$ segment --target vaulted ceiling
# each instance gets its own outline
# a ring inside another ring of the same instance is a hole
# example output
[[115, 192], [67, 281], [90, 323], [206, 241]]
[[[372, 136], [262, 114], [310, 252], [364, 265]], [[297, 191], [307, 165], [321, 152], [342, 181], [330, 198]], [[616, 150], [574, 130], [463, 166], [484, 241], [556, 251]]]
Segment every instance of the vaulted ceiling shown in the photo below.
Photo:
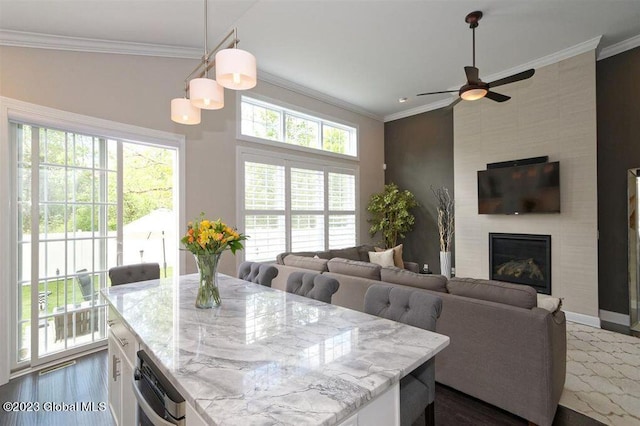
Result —
[[[257, 56], [260, 75], [267, 81], [284, 81], [319, 98], [336, 100], [350, 108], [381, 119], [390, 119], [447, 103], [452, 99], [450, 94], [416, 97], [416, 93], [456, 88], [465, 82], [463, 67], [472, 63], [471, 31], [463, 19], [472, 10], [481, 10], [485, 13], [476, 32], [477, 60], [481, 78], [486, 81], [534, 65], [540, 65], [594, 46], [606, 56], [627, 47], [640, 45], [640, 0], [443, 0], [439, 1], [383, 0], [294, 0], [225, 1], [209, 0], [209, 47], [215, 45], [230, 28], [237, 27], [242, 48]], [[0, 45], [42, 45], [46, 39], [49, 46], [101, 46], [100, 51], [127, 51], [140, 53], [197, 58], [203, 48], [204, 27], [203, 2], [187, 0], [160, 1], [144, 0], [0, 0]], [[405, 96], [408, 102], [398, 103]]]

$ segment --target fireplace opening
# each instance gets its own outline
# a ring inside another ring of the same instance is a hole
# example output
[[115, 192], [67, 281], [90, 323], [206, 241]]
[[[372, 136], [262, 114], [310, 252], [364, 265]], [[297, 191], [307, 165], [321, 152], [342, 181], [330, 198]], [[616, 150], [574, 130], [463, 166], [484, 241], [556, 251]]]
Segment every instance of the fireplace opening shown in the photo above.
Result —
[[528, 285], [536, 289], [538, 293], [551, 295], [551, 235], [489, 233], [489, 263], [490, 279]]

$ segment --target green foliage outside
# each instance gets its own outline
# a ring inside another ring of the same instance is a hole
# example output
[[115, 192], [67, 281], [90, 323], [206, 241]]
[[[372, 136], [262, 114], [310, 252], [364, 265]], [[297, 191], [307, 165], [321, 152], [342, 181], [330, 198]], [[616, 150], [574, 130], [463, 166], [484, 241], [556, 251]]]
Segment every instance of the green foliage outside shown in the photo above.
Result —
[[372, 217], [369, 221], [372, 225], [369, 232], [373, 236], [380, 232], [386, 249], [396, 247], [398, 238], [404, 238], [406, 233], [410, 231], [414, 225], [415, 219], [414, 215], [410, 213], [410, 209], [419, 206], [413, 194], [407, 190], [400, 190], [396, 184], [392, 183], [384, 186], [384, 192], [372, 195], [368, 205], [367, 210], [371, 213]]
[[[45, 202], [39, 218], [39, 233], [56, 233], [80, 231], [99, 231], [101, 217], [106, 217], [108, 231], [116, 231], [117, 221], [116, 207], [117, 195], [117, 141], [103, 139], [56, 130], [40, 128], [39, 132], [41, 172], [40, 202]], [[173, 209], [173, 151], [166, 149], [123, 143], [124, 173], [123, 202], [123, 223], [127, 224], [159, 208]], [[19, 129], [18, 199], [21, 213], [20, 217], [22, 232], [31, 235], [31, 142], [32, 126], [22, 125]]]

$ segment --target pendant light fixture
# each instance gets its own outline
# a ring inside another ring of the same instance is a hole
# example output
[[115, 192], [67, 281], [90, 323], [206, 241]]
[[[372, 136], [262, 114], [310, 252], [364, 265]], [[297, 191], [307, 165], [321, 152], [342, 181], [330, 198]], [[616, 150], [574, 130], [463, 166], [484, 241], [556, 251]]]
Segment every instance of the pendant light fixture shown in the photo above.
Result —
[[[175, 122], [182, 124], [200, 124], [201, 109], [217, 110], [224, 107], [224, 87], [236, 90], [245, 90], [255, 87], [257, 80], [256, 61], [254, 56], [250, 53], [237, 48], [238, 41], [237, 34], [237, 29], [233, 29], [224, 38], [210, 53], [207, 48], [208, 29], [207, 16], [208, 18], [207, 4], [208, 0], [204, 0], [204, 53], [200, 63], [185, 79], [185, 96], [181, 98], [176, 98], [171, 101], [171, 119]], [[209, 70], [215, 67], [216, 80], [209, 78]]]
[[172, 121], [182, 124], [194, 125], [201, 123], [201, 110], [193, 105], [188, 98], [176, 98], [171, 100], [171, 117]]

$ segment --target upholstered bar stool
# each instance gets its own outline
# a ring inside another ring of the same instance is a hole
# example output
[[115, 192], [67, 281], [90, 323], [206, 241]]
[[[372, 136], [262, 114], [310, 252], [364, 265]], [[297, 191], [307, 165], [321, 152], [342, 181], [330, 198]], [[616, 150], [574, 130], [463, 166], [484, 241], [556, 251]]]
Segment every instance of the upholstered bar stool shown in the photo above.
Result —
[[[431, 331], [436, 331], [436, 323], [442, 311], [442, 299], [424, 291], [379, 284], [375, 284], [368, 289], [365, 295], [365, 303], [364, 312]], [[426, 425], [435, 425], [434, 401], [435, 397], [435, 359], [433, 357], [400, 380], [400, 400], [401, 426], [412, 426], [424, 412]]]
[[124, 284], [141, 281], [151, 280], [160, 278], [160, 267], [158, 263], [143, 263], [139, 264], [134, 264], [115, 267], [109, 269], [109, 276], [112, 286]]
[[337, 292], [340, 283], [335, 279], [321, 274], [301, 272], [292, 272], [287, 280], [286, 287], [287, 292], [300, 295], [327, 303], [331, 303], [332, 295]]
[[245, 261], [240, 264], [238, 268], [238, 278], [268, 287], [271, 287], [272, 280], [278, 275], [278, 269], [273, 266], [256, 262]]

